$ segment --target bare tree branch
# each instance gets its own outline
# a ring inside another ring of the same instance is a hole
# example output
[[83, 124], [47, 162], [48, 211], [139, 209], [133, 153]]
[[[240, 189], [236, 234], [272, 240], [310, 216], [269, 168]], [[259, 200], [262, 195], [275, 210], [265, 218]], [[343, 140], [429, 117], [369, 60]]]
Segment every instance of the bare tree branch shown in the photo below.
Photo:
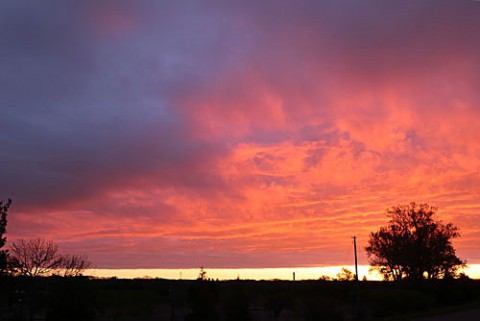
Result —
[[74, 277], [81, 276], [84, 271], [92, 267], [92, 264], [85, 255], [71, 254], [67, 254], [62, 256], [61, 268], [63, 271], [62, 275], [65, 277]]
[[12, 256], [10, 262], [13, 273], [26, 276], [44, 276], [51, 275], [55, 270], [61, 266], [62, 258], [58, 251], [58, 246], [50, 241], [39, 238], [27, 240], [22, 239], [18, 240], [13, 243], [10, 248]]

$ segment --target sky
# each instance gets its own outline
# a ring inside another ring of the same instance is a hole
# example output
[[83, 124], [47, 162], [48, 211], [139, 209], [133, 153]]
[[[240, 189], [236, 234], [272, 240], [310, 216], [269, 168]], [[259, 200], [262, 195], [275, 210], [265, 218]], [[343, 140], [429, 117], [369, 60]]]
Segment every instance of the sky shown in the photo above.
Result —
[[480, 2], [465, 0], [197, 1], [16, 1], [0, 1], [0, 199], [14, 199], [8, 218], [8, 240], [39, 237], [55, 241], [64, 251], [86, 254], [98, 269], [272, 268], [330, 266], [353, 263], [352, 236], [357, 235], [360, 264], [369, 264], [365, 252], [369, 234], [387, 223], [385, 208], [414, 201], [439, 206], [438, 219], [458, 225], [462, 236], [453, 242], [459, 257], [474, 265], [480, 261]]

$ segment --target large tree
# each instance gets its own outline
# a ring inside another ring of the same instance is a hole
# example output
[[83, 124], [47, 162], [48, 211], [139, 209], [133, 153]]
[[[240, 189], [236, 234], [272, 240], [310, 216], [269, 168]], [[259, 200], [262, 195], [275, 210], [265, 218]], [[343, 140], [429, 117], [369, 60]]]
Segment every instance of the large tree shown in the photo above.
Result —
[[0, 201], [0, 275], [3, 275], [5, 273], [7, 266], [7, 261], [8, 251], [6, 250], [1, 250], [4, 246], [6, 242], [6, 237], [3, 235], [6, 233], [7, 217], [7, 213], [9, 208], [11, 204], [11, 200], [5, 201], [7, 202]]
[[390, 219], [388, 225], [382, 227], [376, 232], [372, 232], [366, 249], [371, 265], [377, 268], [383, 275], [387, 279], [399, 280], [405, 277], [418, 280], [426, 277], [430, 279], [449, 277], [455, 275], [459, 267], [466, 263], [457, 257], [451, 240], [459, 236], [457, 227], [450, 223], [445, 224], [434, 217], [439, 208], [425, 204], [417, 204], [413, 202], [409, 204], [403, 204], [386, 209], [387, 215]]

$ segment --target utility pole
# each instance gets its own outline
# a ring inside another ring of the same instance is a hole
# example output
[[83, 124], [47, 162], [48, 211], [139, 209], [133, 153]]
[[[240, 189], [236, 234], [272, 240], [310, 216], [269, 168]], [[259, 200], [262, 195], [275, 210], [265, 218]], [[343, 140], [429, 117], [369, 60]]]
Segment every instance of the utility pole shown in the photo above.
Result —
[[359, 302], [359, 287], [358, 268], [357, 252], [356, 243], [356, 236], [353, 236], [354, 251], [355, 267], [355, 272], [356, 294], [354, 310], [354, 320], [358, 320]]
[[358, 282], [358, 266], [357, 255], [356, 240], [356, 236], [353, 236], [354, 251], [355, 267], [355, 281]]

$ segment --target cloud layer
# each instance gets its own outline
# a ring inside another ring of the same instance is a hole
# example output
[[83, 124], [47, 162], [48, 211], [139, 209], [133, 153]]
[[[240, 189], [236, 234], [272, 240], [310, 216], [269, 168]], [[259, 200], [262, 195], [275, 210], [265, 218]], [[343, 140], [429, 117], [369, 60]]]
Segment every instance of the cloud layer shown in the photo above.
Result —
[[480, 118], [480, 60], [480, 5], [474, 1], [404, 1], [400, 3], [344, 1], [206, 2], [165, 2], [91, 1], [38, 4], [11, 2], [0, 3], [1, 83], [0, 154], [0, 198], [14, 198], [8, 229], [9, 240], [39, 236], [56, 240], [63, 248], [88, 254], [98, 267], [110, 268], [269, 267], [331, 265], [349, 262], [351, 236], [355, 234], [364, 245], [369, 233], [387, 221], [383, 211], [390, 206], [411, 201], [426, 202], [439, 206], [441, 218], [459, 226], [463, 237], [456, 242], [460, 256], [472, 263], [480, 263], [478, 240], [480, 228], [480, 134], [477, 123]]

